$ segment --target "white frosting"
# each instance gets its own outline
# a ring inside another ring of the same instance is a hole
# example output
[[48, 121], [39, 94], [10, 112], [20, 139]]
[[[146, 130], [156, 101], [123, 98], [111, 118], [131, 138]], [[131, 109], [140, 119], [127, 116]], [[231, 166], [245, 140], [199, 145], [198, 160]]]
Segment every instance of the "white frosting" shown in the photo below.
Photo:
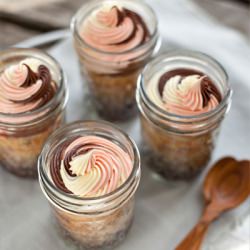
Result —
[[87, 136], [83, 137], [80, 137], [74, 141], [66, 148], [65, 155], [77, 146], [81, 145], [82, 153], [71, 158], [69, 164], [70, 166], [71, 176], [67, 171], [64, 164], [65, 159], [61, 161], [60, 172], [61, 177], [66, 188], [75, 195], [83, 197], [97, 197], [111, 192], [118, 188], [121, 184], [125, 182], [129, 175], [133, 166], [129, 155], [113, 142], [103, 138], [95, 136]]
[[195, 74], [189, 76], [183, 77], [179, 75], [174, 76], [167, 80], [164, 86], [162, 96], [160, 95], [159, 88], [159, 81], [161, 77], [166, 71], [160, 71], [151, 78], [146, 88], [147, 89], [147, 93], [152, 102], [161, 108], [171, 113], [179, 115], [194, 115], [202, 113], [207, 112], [213, 109], [218, 105], [218, 101], [214, 95], [210, 94], [210, 99], [207, 105], [203, 107], [203, 98], [201, 90], [201, 85], [202, 81], [205, 76], [202, 76]]

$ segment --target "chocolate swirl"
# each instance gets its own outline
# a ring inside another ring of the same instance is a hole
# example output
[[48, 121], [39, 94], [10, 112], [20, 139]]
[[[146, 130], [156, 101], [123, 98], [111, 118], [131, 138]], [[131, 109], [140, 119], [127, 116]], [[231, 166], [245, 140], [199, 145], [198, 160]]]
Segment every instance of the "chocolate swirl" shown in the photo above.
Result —
[[[64, 158], [64, 155], [67, 148], [76, 138], [74, 138], [72, 139], [67, 141], [58, 146], [53, 155], [51, 160], [50, 171], [51, 177], [54, 183], [58, 188], [67, 193], [71, 193], [65, 186], [60, 173], [61, 163]], [[70, 170], [69, 162], [67, 162], [64, 164], [66, 170], [70, 176], [73, 176], [72, 172]], [[76, 153], [77, 152], [71, 151], [72, 155], [71, 157]]]
[[0, 112], [3, 113], [10, 114], [8, 113], [14, 114], [26, 112], [35, 110], [43, 106], [51, 100], [55, 94], [57, 87], [53, 81], [49, 69], [38, 60], [36, 59], [25, 59], [25, 60], [15, 65], [10, 66], [1, 74], [0, 79]]
[[[51, 164], [50, 170], [52, 179], [54, 183], [58, 188], [67, 193], [73, 193], [66, 188], [61, 176], [60, 171], [61, 167], [61, 163], [63, 160], [63, 164], [66, 171], [68, 175], [72, 177], [76, 177], [77, 176], [71, 172], [70, 167], [70, 163], [74, 157], [87, 153], [90, 150], [82, 149], [83, 145], [78, 145], [76, 146], [68, 152], [66, 154], [65, 152], [68, 146], [74, 141], [80, 137], [76, 137], [60, 145], [54, 154], [52, 159]], [[85, 144], [85, 146], [95, 146], [90, 144], [89, 144]]]
[[131, 10], [124, 8], [119, 8], [116, 6], [109, 8], [105, 8], [101, 9], [92, 15], [84, 22], [83, 27], [82, 33], [81, 33], [83, 40], [91, 46], [97, 49], [101, 50], [105, 52], [124, 52], [135, 48], [141, 45], [147, 41], [150, 37], [150, 33], [148, 29], [146, 24], [140, 15]]
[[84, 137], [75, 137], [61, 144], [53, 153], [50, 165], [50, 173], [52, 180], [56, 186], [64, 192], [83, 197], [97, 197], [111, 192], [121, 185], [128, 177], [132, 168], [132, 163], [128, 154], [123, 151], [120, 147], [104, 138], [93, 136], [86, 136]]
[[201, 92], [203, 100], [203, 107], [206, 107], [208, 104], [211, 98], [211, 96], [215, 96], [215, 97], [220, 104], [222, 98], [220, 93], [216, 86], [214, 85], [210, 79], [206, 76], [201, 81]]
[[[117, 24], [117, 26], [121, 25], [125, 18], [128, 17], [131, 19], [134, 25], [134, 28], [132, 33], [131, 36], [127, 38], [128, 39], [121, 42], [120, 43], [120, 44], [129, 42], [129, 40], [133, 39], [135, 36], [138, 29], [138, 28], [136, 27], [141, 26], [143, 30], [143, 36], [139, 45], [143, 44], [150, 36], [149, 30], [148, 30], [147, 26], [141, 16], [136, 13], [135, 12], [125, 8], [123, 8], [122, 11], [119, 11], [121, 17], [118, 19], [119, 21]], [[119, 10], [118, 8], [114, 6], [113, 8], [117, 9], [117, 11]]]
[[163, 108], [172, 113], [180, 115], [195, 115], [207, 112], [215, 109], [217, 105], [221, 102], [222, 98], [221, 93], [210, 78], [202, 73], [194, 70], [186, 69], [175, 69], [177, 70], [168, 71], [161, 75], [160, 75], [158, 79], [151, 80], [148, 86], [148, 93], [151, 99], [159, 106]]
[[42, 82], [40, 89], [35, 93], [26, 99], [20, 100], [10, 100], [15, 103], [19, 103], [26, 104], [30, 102], [34, 102], [38, 100], [41, 100], [39, 104], [36, 108], [36, 109], [43, 106], [45, 104], [51, 100], [55, 93], [55, 86], [51, 84], [51, 75], [49, 70], [45, 65], [41, 65], [38, 67], [38, 71], [37, 73], [33, 72], [29, 66], [25, 64], [24, 64], [27, 68], [28, 69], [28, 73], [25, 82], [20, 86], [23, 88], [27, 88], [31, 86], [37, 82], [37, 81], [41, 80]]
[[30, 86], [35, 83], [38, 79], [37, 74], [31, 70], [31, 68], [26, 64], [24, 64], [27, 68], [28, 71], [27, 76], [24, 82], [20, 87], [24, 87], [25, 88]]
[[161, 96], [163, 96], [163, 92], [170, 79], [176, 76], [180, 76], [178, 84], [181, 84], [182, 80], [190, 76], [194, 76], [194, 75], [198, 76], [198, 83], [200, 87], [200, 91], [202, 98], [202, 105], [204, 109], [208, 105], [213, 95], [215, 97], [219, 104], [219, 101], [220, 103], [222, 98], [218, 89], [214, 84], [210, 78], [202, 73], [194, 70], [182, 69], [178, 69], [176, 70], [170, 71], [165, 73], [160, 77], [158, 85], [158, 88]]

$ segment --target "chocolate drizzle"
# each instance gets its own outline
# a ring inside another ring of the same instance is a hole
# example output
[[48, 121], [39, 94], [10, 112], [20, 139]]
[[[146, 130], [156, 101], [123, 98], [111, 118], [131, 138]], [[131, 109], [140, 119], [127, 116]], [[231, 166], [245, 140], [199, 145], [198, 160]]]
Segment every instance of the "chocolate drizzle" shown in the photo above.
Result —
[[52, 78], [49, 70], [45, 65], [41, 65], [38, 67], [38, 71], [37, 73], [32, 70], [27, 64], [24, 64], [27, 68], [28, 71], [26, 79], [22, 85], [20, 86], [23, 88], [27, 88], [37, 83], [38, 80], [41, 80], [42, 82], [40, 89], [34, 94], [28, 98], [27, 99], [16, 101], [18, 100], [11, 100], [12, 102], [26, 104], [30, 102], [34, 102], [41, 99], [41, 101], [37, 107], [36, 108], [36, 109], [42, 106], [51, 100], [54, 95], [56, 90], [56, 86], [52, 80]]
[[198, 75], [202, 77], [201, 82], [201, 92], [203, 100], [203, 107], [207, 106], [210, 100], [212, 95], [216, 98], [219, 103], [221, 102], [222, 98], [221, 94], [216, 86], [210, 78], [201, 72], [195, 70], [185, 69], [177, 69], [175, 70], [169, 71], [165, 73], [160, 77], [158, 85], [158, 89], [161, 96], [163, 96], [163, 92], [165, 85], [169, 79], [173, 77], [178, 75], [181, 76], [181, 80], [186, 77], [192, 75]]
[[72, 193], [65, 186], [64, 184], [60, 173], [61, 163], [63, 160], [64, 167], [67, 172], [71, 177], [75, 177], [77, 175], [74, 175], [70, 169], [70, 163], [74, 157], [88, 152], [90, 150], [86, 150], [86, 146], [92, 146], [92, 144], [83, 144], [85, 145], [80, 144], [76, 146], [68, 152], [65, 155], [65, 152], [68, 146], [79, 137], [75, 137], [71, 139], [62, 144], [56, 149], [54, 154], [53, 154], [50, 166], [50, 171], [52, 179], [54, 183], [58, 188], [67, 193]]

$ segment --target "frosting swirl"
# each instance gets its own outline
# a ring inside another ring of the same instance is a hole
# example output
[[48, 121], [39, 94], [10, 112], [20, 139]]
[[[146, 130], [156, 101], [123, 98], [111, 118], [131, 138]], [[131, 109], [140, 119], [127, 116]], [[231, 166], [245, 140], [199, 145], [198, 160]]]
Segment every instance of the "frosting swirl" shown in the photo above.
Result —
[[175, 70], [165, 73], [158, 78], [158, 80], [154, 79], [149, 83], [148, 88], [148, 93], [150, 98], [159, 106], [163, 108], [167, 111], [179, 115], [196, 115], [210, 111], [216, 108], [222, 99], [221, 94], [217, 88], [209, 77], [199, 72], [184, 69], [180, 70]]
[[56, 186], [65, 192], [73, 194], [82, 197], [98, 197], [109, 193], [115, 190], [126, 181], [130, 174], [132, 169], [132, 162], [128, 154], [117, 145], [109, 140], [96, 136], [84, 136], [72, 139], [60, 145], [53, 155], [50, 167], [51, 178]]
[[81, 36], [85, 42], [91, 46], [104, 52], [117, 52], [119, 53], [128, 51], [137, 47], [141, 45], [146, 42], [150, 38], [150, 34], [146, 25], [144, 21], [141, 16], [131, 10], [122, 7], [114, 6], [102, 6], [104, 7], [94, 12], [84, 21]]
[[29, 58], [22, 61], [18, 64], [12, 65], [4, 70], [0, 77], [0, 113], [9, 114], [17, 114], [35, 110], [41, 107], [51, 100], [55, 93], [56, 89], [56, 85], [52, 80], [51, 75], [49, 69], [38, 60]]

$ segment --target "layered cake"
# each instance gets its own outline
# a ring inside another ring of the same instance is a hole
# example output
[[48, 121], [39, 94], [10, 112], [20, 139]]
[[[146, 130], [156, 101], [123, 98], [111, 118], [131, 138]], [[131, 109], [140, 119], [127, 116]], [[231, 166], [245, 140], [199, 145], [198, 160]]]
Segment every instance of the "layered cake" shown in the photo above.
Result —
[[46, 174], [55, 188], [60, 194], [60, 202], [58, 199], [59, 196], [51, 194], [43, 180], [41, 172], [41, 186], [47, 196], [52, 204], [52, 208], [62, 230], [67, 237], [72, 240], [82, 249], [104, 249], [115, 246], [124, 239], [132, 223], [134, 208], [134, 192], [137, 187], [139, 179], [135, 179], [134, 173], [135, 169], [133, 156], [121, 145], [105, 137], [95, 135], [79, 133], [78, 135], [67, 135], [67, 139], [57, 143], [55, 148], [51, 149], [49, 156], [49, 168]]
[[[143, 76], [144, 82], [139, 86], [144, 90], [138, 89], [138, 104], [141, 111], [141, 119], [144, 154], [148, 164], [155, 170], [167, 178], [182, 179], [188, 179], [197, 175], [206, 165], [210, 159], [218, 132], [220, 124], [228, 107], [227, 101], [229, 90], [222, 70], [221, 73], [221, 79], [214, 73], [207, 74], [209, 67], [205, 68], [199, 67], [195, 64], [190, 63], [192, 57], [184, 55], [189, 63], [183, 63], [184, 67], [176, 67], [177, 64], [181, 65], [179, 57], [183, 59], [183, 54], [177, 55], [162, 58], [161, 62], [157, 62], [157, 70]], [[201, 66], [203, 61], [210, 57], [202, 55]], [[194, 53], [194, 59], [198, 55]], [[150, 64], [147, 71], [150, 72]]]
[[[50, 70], [44, 62], [36, 58], [28, 57], [18, 62], [15, 62], [0, 69], [0, 164], [15, 174], [22, 176], [37, 176], [37, 171], [36, 166], [37, 158], [45, 141], [51, 132], [61, 125], [64, 119], [64, 115], [58, 102], [53, 102], [58, 91], [59, 85], [53, 78]], [[17, 50], [20, 52], [25, 50]]]
[[[135, 100], [135, 90], [137, 78], [142, 68], [148, 61], [154, 52], [157, 42], [157, 32], [154, 13], [143, 3], [135, 3], [131, 5], [131, 1], [99, 1], [98, 5], [93, 4], [90, 13], [86, 13], [80, 10], [73, 21], [74, 27], [75, 46], [80, 60], [81, 71], [87, 79], [90, 91], [99, 114], [108, 119], [113, 120], [117, 120], [126, 119], [134, 114], [136, 109]], [[151, 18], [151, 24], [147, 23], [150, 21], [145, 17], [148, 13]]]

